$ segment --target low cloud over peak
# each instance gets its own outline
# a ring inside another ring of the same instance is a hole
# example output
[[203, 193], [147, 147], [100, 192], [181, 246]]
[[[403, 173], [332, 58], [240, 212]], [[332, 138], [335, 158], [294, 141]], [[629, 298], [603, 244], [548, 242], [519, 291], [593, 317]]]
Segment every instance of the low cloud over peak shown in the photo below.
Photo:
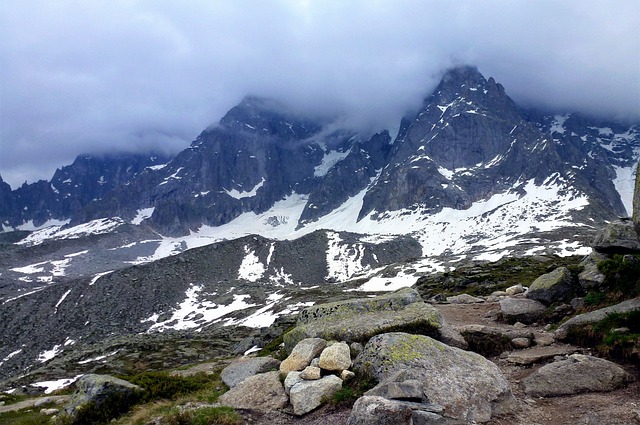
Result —
[[354, 124], [375, 129], [397, 126], [402, 115], [418, 106], [436, 85], [445, 69], [457, 64], [474, 64], [487, 77], [492, 76], [522, 105], [560, 111], [570, 110], [624, 119], [640, 120], [640, 3], [636, 1], [468, 1], [448, 2], [415, 0], [393, 1], [205, 1], [182, 2], [160, 1], [27, 1], [5, 3], [0, 18], [0, 89], [0, 174], [14, 187], [26, 179], [49, 178], [55, 168], [70, 162], [76, 155], [85, 152], [153, 147], [169, 151], [184, 148], [207, 126], [216, 122], [247, 94], [279, 99], [299, 111], [316, 114], [345, 114]]

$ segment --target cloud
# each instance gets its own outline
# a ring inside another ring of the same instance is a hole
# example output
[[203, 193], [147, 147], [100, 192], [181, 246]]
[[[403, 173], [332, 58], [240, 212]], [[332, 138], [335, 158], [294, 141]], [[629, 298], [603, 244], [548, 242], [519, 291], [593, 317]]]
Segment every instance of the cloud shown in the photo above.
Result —
[[574, 110], [610, 117], [640, 120], [640, 3], [634, 0], [602, 1], [501, 0], [448, 2], [415, 0], [293, 1], [167, 1], [24, 0], [19, 2], [3, 2], [0, 24], [0, 174], [15, 187], [25, 179], [50, 178], [55, 168], [71, 162], [78, 153], [154, 147], [174, 151], [186, 147], [202, 129], [215, 122], [246, 94], [276, 97], [309, 114], [341, 111], [355, 123], [375, 129], [397, 126], [403, 113], [415, 107], [434, 88], [443, 70], [454, 64], [476, 64], [483, 73], [498, 80], [519, 104], [556, 110]]

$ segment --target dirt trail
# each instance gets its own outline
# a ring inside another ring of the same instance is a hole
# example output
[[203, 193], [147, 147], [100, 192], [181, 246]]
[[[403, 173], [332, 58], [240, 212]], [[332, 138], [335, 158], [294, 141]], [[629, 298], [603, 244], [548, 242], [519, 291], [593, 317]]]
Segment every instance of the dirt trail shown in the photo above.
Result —
[[[12, 411], [17, 411], [22, 409], [34, 407], [35, 404], [45, 399], [43, 397], [39, 397], [21, 401], [13, 404], [0, 406], [0, 413]], [[63, 396], [51, 396], [45, 397], [50, 403], [54, 403], [59, 404], [62, 402], [67, 400], [70, 397], [65, 395]]]

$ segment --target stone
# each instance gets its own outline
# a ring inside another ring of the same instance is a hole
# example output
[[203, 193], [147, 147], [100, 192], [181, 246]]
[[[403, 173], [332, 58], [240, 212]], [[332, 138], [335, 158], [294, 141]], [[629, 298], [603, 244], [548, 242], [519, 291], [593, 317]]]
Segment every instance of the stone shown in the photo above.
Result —
[[310, 366], [319, 367], [319, 363], [320, 361], [319, 357], [315, 357], [310, 363]]
[[56, 414], [59, 413], [59, 409], [53, 408], [44, 408], [40, 410], [40, 413], [46, 416], [51, 416]]
[[280, 365], [279, 369], [282, 376], [286, 376], [290, 371], [300, 371], [309, 366], [311, 361], [321, 353], [325, 348], [327, 344], [325, 340], [320, 338], [307, 338], [298, 342], [291, 352], [291, 353]]
[[320, 379], [321, 375], [321, 369], [318, 367], [312, 366], [308, 366], [300, 373], [299, 377], [303, 379], [304, 380], [316, 380]]
[[278, 369], [281, 362], [270, 357], [243, 357], [234, 361], [222, 370], [221, 375], [222, 381], [230, 388], [234, 387], [245, 379], [256, 374]]
[[524, 329], [528, 326], [526, 324], [519, 322], [517, 322], [513, 324], [513, 328], [516, 329]]
[[640, 241], [633, 222], [629, 221], [618, 221], [606, 225], [595, 237], [591, 244], [594, 250], [606, 254], [635, 253], [640, 252]]
[[447, 345], [467, 350], [469, 347], [468, 343], [465, 338], [460, 331], [449, 324], [443, 321], [442, 325], [440, 329], [440, 333], [439, 340]]
[[605, 276], [599, 270], [597, 266], [598, 263], [607, 259], [607, 256], [596, 251], [593, 251], [581, 261], [580, 265], [584, 268], [578, 275], [578, 281], [581, 287], [586, 291], [600, 288], [604, 284]]
[[340, 378], [345, 382], [352, 380], [356, 376], [355, 373], [349, 370], [343, 370], [340, 374]]
[[542, 317], [545, 312], [545, 306], [538, 301], [524, 298], [513, 298], [509, 297], [504, 299], [499, 302], [501, 310], [501, 314], [506, 322], [513, 323], [518, 321], [527, 324], [532, 324]]
[[355, 368], [362, 376], [382, 382], [397, 379], [397, 374], [402, 373], [420, 382], [426, 398], [432, 402], [443, 406], [449, 417], [465, 421], [488, 422], [493, 415], [500, 415], [512, 412], [516, 405], [508, 383], [497, 366], [478, 354], [448, 346], [427, 336], [402, 333], [388, 333], [375, 336], [368, 341], [363, 352], [356, 360]]
[[403, 288], [398, 291], [370, 298], [363, 298], [317, 305], [305, 308], [300, 312], [296, 327], [283, 336], [286, 351], [291, 350], [299, 341], [306, 338], [315, 337], [331, 340], [351, 342], [365, 342], [374, 335], [392, 330], [414, 329], [420, 329], [421, 333], [437, 336], [443, 322], [442, 318], [436, 309], [431, 305], [423, 302], [416, 290], [412, 288]]
[[319, 366], [322, 369], [330, 371], [340, 371], [348, 369], [351, 367], [350, 347], [344, 342], [339, 343], [336, 343], [324, 349], [320, 355]]
[[565, 267], [559, 267], [552, 271], [537, 278], [530, 286], [528, 290], [525, 294], [527, 298], [539, 301], [547, 305], [568, 300], [572, 293], [572, 279], [571, 272]]
[[535, 336], [534, 341], [536, 346], [541, 346], [539, 347], [548, 346], [555, 342], [555, 338], [552, 335], [544, 333], [540, 333]]
[[512, 346], [512, 340], [522, 338], [529, 340], [533, 338], [533, 332], [528, 330], [508, 329], [473, 324], [464, 326], [460, 328], [461, 332], [468, 344], [468, 348], [472, 351], [476, 352], [484, 356], [493, 356], [498, 355], [505, 351], [510, 350]]
[[236, 408], [263, 411], [268, 411], [282, 409], [287, 403], [288, 399], [283, 386], [279, 379], [279, 372], [273, 371], [250, 376], [228, 391], [220, 396], [218, 401], [224, 405]]
[[446, 425], [450, 423], [447, 419], [442, 416], [432, 412], [418, 411], [412, 411], [412, 425]]
[[350, 348], [351, 358], [354, 359], [362, 352], [364, 348], [363, 344], [362, 344], [358, 342], [352, 342], [349, 346]]
[[480, 303], [484, 302], [484, 299], [472, 296], [468, 294], [459, 294], [461, 295], [450, 296], [446, 298], [447, 301], [452, 304], [467, 304]]
[[318, 380], [300, 382], [293, 386], [290, 391], [290, 400], [295, 415], [303, 415], [315, 409], [332, 396], [342, 388], [342, 380], [336, 376], [332, 375], [328, 375]]
[[585, 306], [585, 302], [583, 297], [578, 297], [571, 299], [570, 304], [573, 309], [573, 310], [577, 310], [581, 309]]
[[75, 384], [77, 389], [65, 405], [63, 409], [63, 414], [75, 420], [81, 420], [82, 408], [90, 403], [96, 406], [96, 408], [110, 410], [106, 413], [115, 417], [126, 410], [140, 399], [144, 390], [138, 386], [124, 380], [107, 375], [87, 374], [78, 379]]
[[579, 350], [575, 347], [566, 345], [560, 345], [556, 346], [548, 346], [540, 347], [538, 346], [524, 350], [510, 353], [506, 359], [508, 362], [519, 365], [529, 365], [542, 362], [556, 357], [557, 356], [565, 356], [573, 353]]
[[284, 386], [285, 392], [288, 396], [292, 387], [303, 380], [300, 376], [302, 372], [295, 371], [291, 371], [286, 377], [284, 381]]
[[619, 388], [632, 381], [633, 377], [616, 364], [607, 360], [582, 354], [572, 354], [568, 359], [547, 364], [522, 380], [526, 393], [532, 396], [545, 397], [550, 397], [576, 394], [584, 392], [595, 392], [610, 391]]
[[514, 348], [518, 349], [529, 348], [531, 344], [531, 340], [528, 338], [513, 338], [515, 339], [511, 340], [511, 344]]
[[525, 292], [525, 288], [521, 284], [517, 284], [509, 287], [504, 291], [506, 296], [507, 295], [511, 296], [515, 295], [520, 294]]
[[618, 304], [590, 312], [581, 314], [574, 317], [561, 324], [555, 332], [554, 337], [558, 340], [562, 340], [566, 339], [572, 329], [596, 323], [606, 318], [606, 316], [612, 313], [626, 313], [640, 310], [640, 296], [632, 299], [624, 301]]
[[405, 405], [391, 401], [379, 396], [361, 396], [355, 403], [352, 409], [347, 422], [348, 425], [387, 425], [391, 424], [398, 425], [413, 425], [412, 418], [413, 410]]
[[412, 379], [399, 382], [391, 381], [382, 382], [372, 389], [367, 391], [364, 395], [385, 397], [387, 399], [393, 399], [419, 402], [426, 401], [426, 398], [422, 389], [422, 385], [420, 381], [413, 379]]

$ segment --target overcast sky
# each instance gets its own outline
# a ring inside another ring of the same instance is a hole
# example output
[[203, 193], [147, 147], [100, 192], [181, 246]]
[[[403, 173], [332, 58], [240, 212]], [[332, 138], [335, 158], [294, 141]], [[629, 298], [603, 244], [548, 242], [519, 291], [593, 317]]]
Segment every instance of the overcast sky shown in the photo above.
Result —
[[397, 126], [400, 117], [431, 92], [443, 70], [455, 64], [475, 64], [486, 77], [493, 76], [518, 103], [561, 111], [570, 109], [640, 121], [640, 0], [515, 1], [339, 0], [228, 0], [224, 1], [126, 0], [0, 0], [0, 175], [15, 188], [25, 180], [49, 179], [56, 168], [71, 163], [77, 154], [109, 150], [158, 148], [173, 151], [185, 148], [205, 127], [216, 122], [247, 93], [275, 97], [311, 112], [341, 111], [354, 123], [375, 128]]

